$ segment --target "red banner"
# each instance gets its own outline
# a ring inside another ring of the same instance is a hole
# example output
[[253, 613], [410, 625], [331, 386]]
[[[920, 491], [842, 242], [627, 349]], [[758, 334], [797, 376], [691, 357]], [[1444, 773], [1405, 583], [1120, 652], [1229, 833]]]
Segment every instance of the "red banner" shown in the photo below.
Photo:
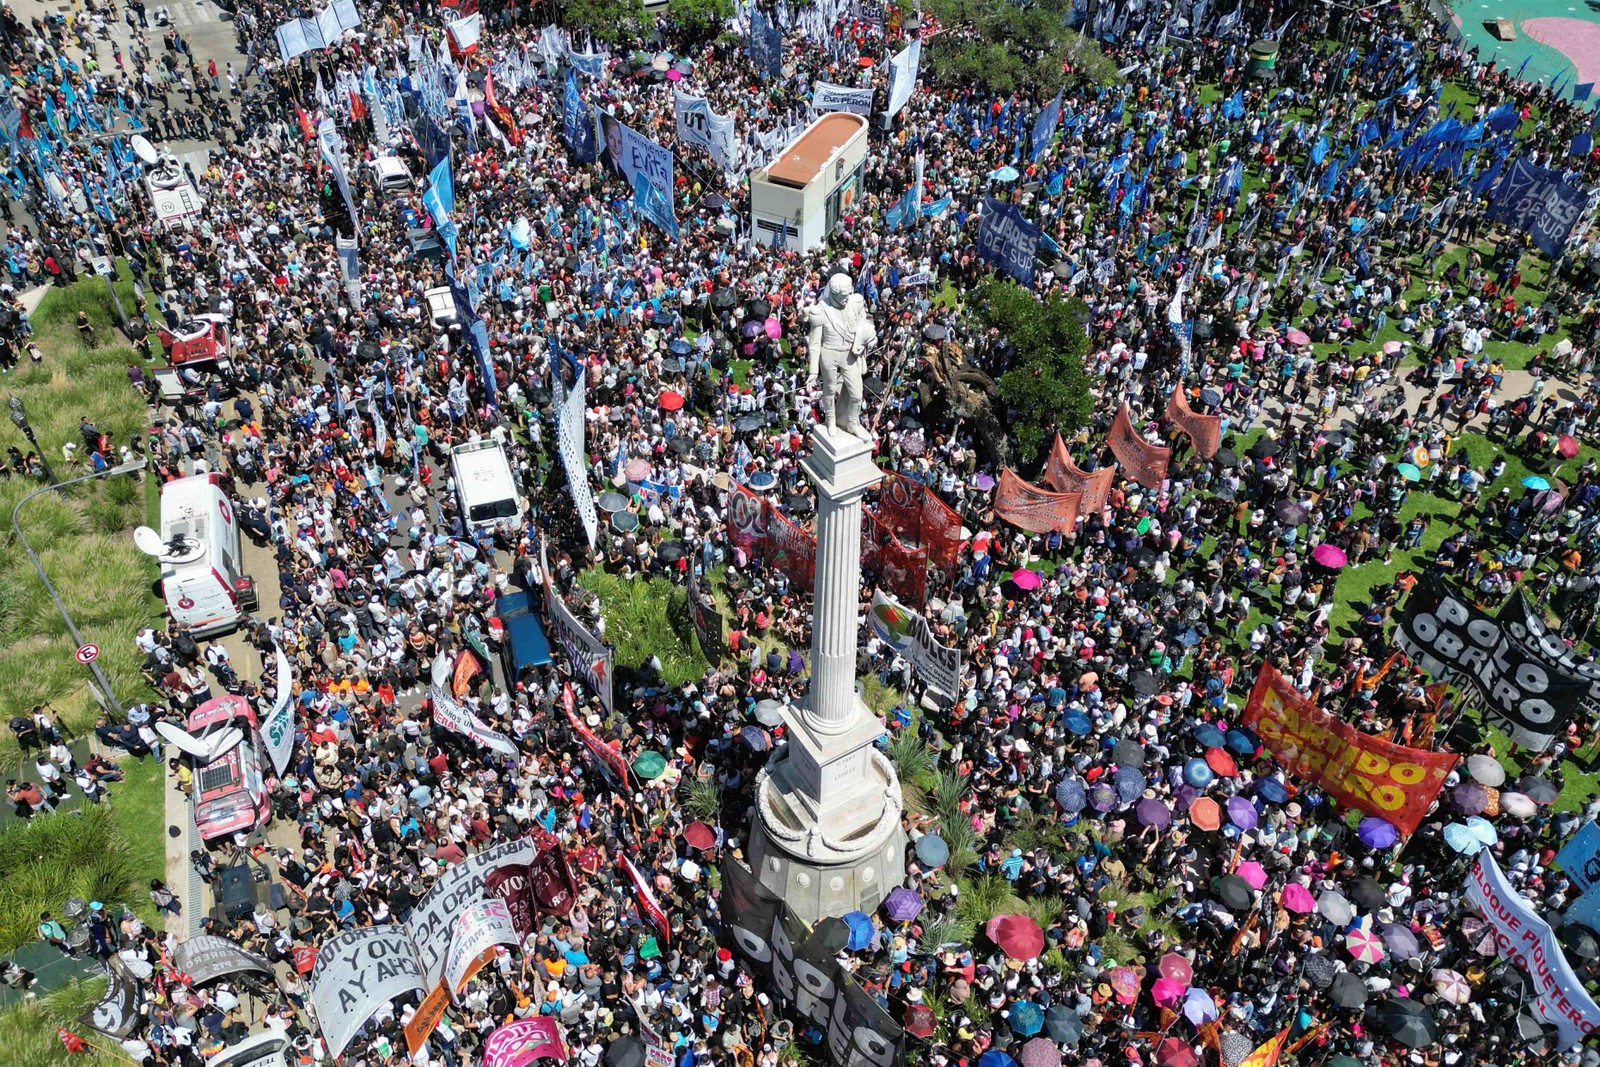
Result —
[[960, 516], [941, 500], [930, 486], [902, 475], [888, 473], [881, 485], [877, 508], [880, 521], [886, 524], [903, 541], [926, 549], [928, 560], [941, 567], [953, 567], [957, 562], [962, 542]]
[[1119, 408], [1109, 431], [1109, 447], [1129, 478], [1148, 489], [1159, 489], [1165, 478], [1171, 451], [1169, 447], [1150, 444], [1133, 427], [1127, 403], [1123, 403]]
[[1209, 460], [1220, 448], [1221, 417], [1196, 413], [1189, 406], [1180, 382], [1174, 389], [1166, 410], [1166, 416], [1178, 429], [1189, 437], [1197, 454]]
[[628, 766], [620, 751], [599, 738], [587, 724], [575, 713], [573, 701], [569, 700], [566, 691], [571, 686], [568, 682], [564, 687], [563, 698], [570, 726], [592, 754], [596, 757], [615, 779], [622, 789], [629, 789]]
[[925, 603], [928, 554], [925, 549], [909, 547], [898, 539], [890, 527], [871, 508], [863, 508], [861, 530], [861, 573], [865, 582], [889, 592], [898, 599], [920, 607]]
[[641, 910], [660, 934], [664, 943], [670, 943], [670, 924], [649, 883], [635, 865], [624, 855], [620, 859], [634, 886], [637, 900]]
[[526, 937], [536, 929], [529, 866], [524, 864], [508, 864], [489, 871], [485, 876], [485, 894], [504, 903], [518, 937]]
[[1339, 802], [1388, 821], [1406, 835], [1414, 832], [1459, 758], [1453, 754], [1404, 747], [1361, 732], [1319, 708], [1293, 688], [1275, 667], [1264, 663], [1243, 715], [1244, 725], [1258, 732], [1276, 760], [1289, 772], [1317, 783]]
[[1043, 484], [1060, 493], [1080, 493], [1082, 497], [1080, 505], [1083, 514], [1095, 514], [1104, 508], [1111, 492], [1116, 466], [1103, 467], [1093, 472], [1085, 472], [1078, 468], [1071, 458], [1061, 437], [1057, 433], [1043, 479]]
[[736, 483], [728, 496], [728, 534], [732, 544], [753, 558], [760, 558], [770, 567], [783, 571], [796, 586], [807, 593], [813, 589], [816, 551], [815, 536], [779, 513], [773, 503]]
[[1082, 494], [1074, 492], [1051, 492], [1039, 489], [1019, 476], [1009, 468], [1004, 468], [995, 493], [994, 510], [996, 515], [1021, 529], [1037, 533], [1059, 531], [1064, 535], [1070, 535], [1074, 532], [1082, 501]]

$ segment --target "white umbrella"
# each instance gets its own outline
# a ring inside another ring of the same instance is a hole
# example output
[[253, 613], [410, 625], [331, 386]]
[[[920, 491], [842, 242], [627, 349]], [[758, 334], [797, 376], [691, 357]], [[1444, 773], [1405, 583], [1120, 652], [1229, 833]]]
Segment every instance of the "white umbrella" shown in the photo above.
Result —
[[1470, 756], [1467, 762], [1467, 769], [1470, 776], [1481, 784], [1493, 788], [1502, 785], [1506, 779], [1506, 772], [1495, 757], [1483, 754]]

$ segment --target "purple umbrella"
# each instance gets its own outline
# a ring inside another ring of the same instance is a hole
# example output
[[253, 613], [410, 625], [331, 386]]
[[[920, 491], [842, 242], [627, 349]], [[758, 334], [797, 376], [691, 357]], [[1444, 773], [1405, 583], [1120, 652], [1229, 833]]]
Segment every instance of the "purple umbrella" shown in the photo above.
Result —
[[1386, 849], [1397, 843], [1400, 836], [1397, 828], [1385, 820], [1374, 816], [1368, 816], [1361, 820], [1357, 828], [1357, 836], [1367, 846], [1376, 849]]
[[1101, 779], [1089, 787], [1088, 794], [1089, 806], [1096, 811], [1104, 813], [1113, 809], [1117, 803], [1117, 795], [1113, 785]]
[[1451, 800], [1457, 810], [1466, 815], [1477, 815], [1487, 809], [1488, 797], [1486, 788], [1478, 782], [1468, 781], [1456, 787], [1451, 794]]
[[890, 919], [897, 922], [907, 922], [915, 918], [923, 908], [922, 898], [913, 890], [903, 886], [892, 889], [884, 901], [885, 912]]
[[1183, 784], [1173, 790], [1173, 801], [1172, 806], [1174, 810], [1186, 811], [1201, 794], [1199, 790], [1187, 784]]
[[1135, 809], [1137, 818], [1141, 825], [1154, 827], [1159, 830], [1163, 830], [1170, 826], [1172, 819], [1172, 811], [1159, 800], [1152, 798], [1139, 800]]
[[985, 474], [980, 474], [975, 478], [975, 483], [978, 489], [986, 492], [993, 489], [996, 484], [995, 480], [992, 476]]
[[1230, 823], [1242, 830], [1247, 831], [1255, 828], [1259, 822], [1259, 815], [1248, 799], [1238, 796], [1228, 797], [1226, 804], [1227, 817]]

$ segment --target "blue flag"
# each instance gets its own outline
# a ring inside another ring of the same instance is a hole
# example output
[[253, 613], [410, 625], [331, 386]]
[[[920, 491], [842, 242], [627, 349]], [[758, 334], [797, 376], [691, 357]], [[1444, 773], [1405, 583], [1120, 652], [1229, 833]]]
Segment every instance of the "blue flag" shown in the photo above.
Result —
[[1041, 110], [1034, 123], [1031, 136], [1030, 161], [1037, 161], [1048, 148], [1055, 135], [1060, 122], [1063, 91], [1058, 91], [1057, 96]]
[[564, 91], [563, 134], [577, 162], [584, 164], [593, 163], [597, 155], [596, 139], [590, 108], [582, 99], [575, 72], [569, 69], [566, 76]]
[[1573, 86], [1573, 100], [1576, 102], [1582, 102], [1588, 99], [1594, 87], [1595, 82], [1585, 82]]
[[1310, 154], [1310, 158], [1313, 164], [1319, 165], [1326, 159], [1330, 146], [1328, 139], [1325, 135], [1321, 135], [1311, 150]]
[[752, 6], [749, 42], [749, 56], [756, 67], [772, 75], [779, 75], [782, 67], [782, 37], [780, 32], [770, 21], [760, 7]]
[[633, 204], [642, 216], [654, 223], [675, 240], [679, 237], [679, 229], [675, 218], [673, 204], [670, 196], [650, 181], [644, 173], [640, 172], [635, 178], [634, 188], [635, 192]]
[[1041, 229], [1025, 220], [1017, 206], [988, 197], [985, 201], [984, 211], [978, 232], [977, 249], [981, 258], [1026, 287], [1032, 287], [1035, 271], [1035, 260], [1040, 245]]

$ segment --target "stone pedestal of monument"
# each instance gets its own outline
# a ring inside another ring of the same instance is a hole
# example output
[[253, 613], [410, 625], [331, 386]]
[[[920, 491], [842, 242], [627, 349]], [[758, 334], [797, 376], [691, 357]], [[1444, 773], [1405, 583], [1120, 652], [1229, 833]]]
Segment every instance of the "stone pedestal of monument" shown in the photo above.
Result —
[[782, 895], [795, 913], [809, 923], [855, 910], [871, 912], [904, 877], [904, 837], [900, 825], [903, 803], [899, 783], [889, 760], [873, 746], [885, 728], [860, 699], [855, 677], [860, 577], [860, 530], [863, 493], [883, 477], [872, 462], [870, 443], [845, 432], [818, 427], [811, 434], [812, 453], [802, 466], [817, 489], [817, 549], [810, 689], [801, 708], [786, 719], [788, 739], [758, 776], [756, 787], [756, 829], [751, 842], [751, 866], [763, 885]]

